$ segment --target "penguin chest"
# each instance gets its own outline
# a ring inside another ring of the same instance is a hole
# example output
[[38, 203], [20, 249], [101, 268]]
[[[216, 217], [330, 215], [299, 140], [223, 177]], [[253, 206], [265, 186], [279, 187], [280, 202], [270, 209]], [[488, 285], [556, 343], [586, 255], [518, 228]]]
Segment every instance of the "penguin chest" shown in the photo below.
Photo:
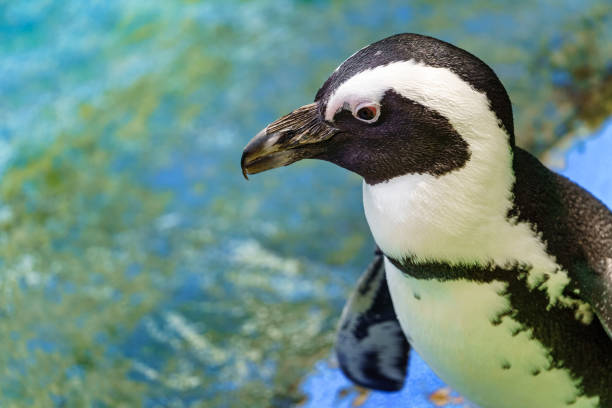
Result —
[[386, 275], [395, 311], [403, 331], [412, 346], [439, 376], [452, 387], [463, 395], [483, 408], [556, 407], [588, 408], [599, 407], [598, 399], [581, 396], [577, 385], [566, 369], [552, 368], [550, 354], [546, 348], [531, 335], [531, 330], [525, 328], [511, 317], [512, 307], [506, 293], [507, 283], [500, 281], [481, 283], [465, 280], [442, 281], [417, 279], [404, 274], [385, 257]]

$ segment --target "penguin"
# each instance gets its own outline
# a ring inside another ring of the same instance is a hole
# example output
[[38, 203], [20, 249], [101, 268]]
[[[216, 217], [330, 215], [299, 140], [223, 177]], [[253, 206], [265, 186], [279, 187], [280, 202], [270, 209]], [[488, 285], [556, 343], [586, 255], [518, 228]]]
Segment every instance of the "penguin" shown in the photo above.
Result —
[[573, 182], [543, 166], [533, 155], [516, 146], [511, 102], [502, 83], [491, 68], [471, 53], [436, 38], [415, 34], [398, 34], [374, 43], [356, 52], [338, 67], [318, 90], [314, 101], [269, 124], [246, 145], [240, 161], [244, 177], [306, 159], [327, 160], [363, 177], [363, 205], [366, 219], [377, 246], [373, 262], [360, 279], [341, 316], [335, 349], [342, 371], [355, 383], [374, 389], [392, 391], [403, 388], [410, 352], [414, 349], [445, 382], [481, 408], [612, 408], [612, 213], [602, 202]]

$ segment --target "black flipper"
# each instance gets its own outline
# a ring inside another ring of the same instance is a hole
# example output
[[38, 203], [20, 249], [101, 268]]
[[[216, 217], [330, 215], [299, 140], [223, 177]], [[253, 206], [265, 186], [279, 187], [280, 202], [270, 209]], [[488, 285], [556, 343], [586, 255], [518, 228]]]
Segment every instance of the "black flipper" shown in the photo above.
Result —
[[340, 366], [346, 376], [358, 385], [373, 389], [387, 391], [396, 391], [402, 389], [407, 373], [407, 365], [410, 348], [396, 318], [386, 280], [382, 253], [377, 250], [374, 260], [359, 280], [357, 288], [352, 294], [342, 313], [335, 349]]
[[564, 177], [549, 170], [530, 154], [515, 146], [514, 151], [514, 169], [517, 181], [514, 187], [514, 194], [517, 205], [512, 215], [523, 221], [533, 224], [546, 242], [548, 250], [554, 254], [558, 262], [568, 271], [573, 291], [570, 295], [578, 297], [590, 304], [608, 337], [612, 340], [612, 212], [600, 201], [581, 187]]

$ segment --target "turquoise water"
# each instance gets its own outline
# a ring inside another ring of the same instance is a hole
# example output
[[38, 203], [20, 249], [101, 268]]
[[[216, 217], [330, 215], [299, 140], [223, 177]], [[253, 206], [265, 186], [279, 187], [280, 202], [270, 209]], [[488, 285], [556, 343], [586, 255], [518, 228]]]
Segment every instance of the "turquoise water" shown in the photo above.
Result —
[[270, 120], [312, 100], [320, 84], [341, 61], [366, 44], [394, 33], [414, 30], [457, 43], [480, 56], [497, 70], [514, 100], [520, 142], [539, 152], [570, 130], [593, 124], [609, 114], [610, 20], [604, 1], [518, 1], [489, 8], [488, 2], [450, 3], [350, 1], [313, 1], [95, 2], [34, 0], [26, 2], [0, 2], [0, 368], [0, 406], [5, 407], [188, 407], [285, 407], [301, 401], [300, 383], [316, 361], [328, 355], [340, 308], [374, 248], [362, 215], [360, 179], [326, 163], [304, 162], [243, 181], [238, 163], [243, 145]]

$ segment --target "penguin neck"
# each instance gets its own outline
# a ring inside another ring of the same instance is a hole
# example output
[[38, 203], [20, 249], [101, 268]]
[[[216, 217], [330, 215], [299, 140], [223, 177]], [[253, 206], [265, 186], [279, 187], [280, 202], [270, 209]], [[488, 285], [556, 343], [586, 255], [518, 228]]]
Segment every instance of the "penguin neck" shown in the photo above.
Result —
[[398, 259], [412, 258], [418, 261], [439, 261], [451, 263], [488, 263], [493, 261], [497, 263], [512, 262], [515, 254], [507, 254], [506, 238], [499, 234], [522, 235], [527, 232], [511, 231], [516, 224], [509, 221], [508, 214], [512, 206], [512, 188], [515, 180], [512, 168], [512, 150], [505, 137], [491, 137], [480, 139], [472, 138], [470, 145], [471, 159], [461, 168], [440, 176], [424, 174], [406, 174], [375, 185], [363, 183], [363, 198], [365, 214], [372, 233], [377, 243], [386, 255]]

